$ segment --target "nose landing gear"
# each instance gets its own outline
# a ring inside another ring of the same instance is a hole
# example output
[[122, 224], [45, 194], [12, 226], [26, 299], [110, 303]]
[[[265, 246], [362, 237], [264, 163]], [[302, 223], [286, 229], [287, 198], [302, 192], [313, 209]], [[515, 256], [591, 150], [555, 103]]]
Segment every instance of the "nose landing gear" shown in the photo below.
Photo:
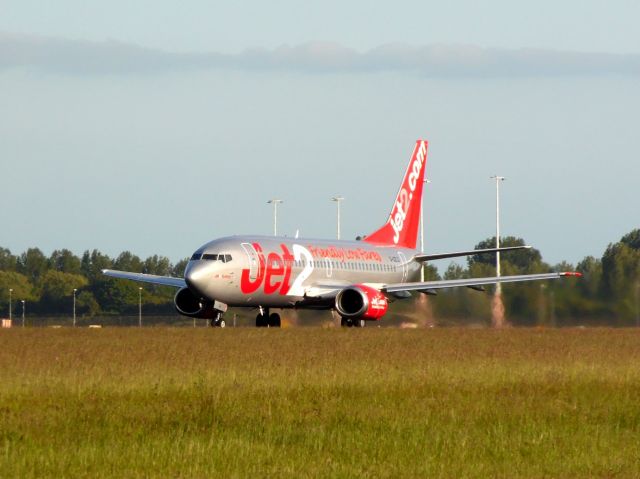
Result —
[[217, 312], [215, 316], [210, 321], [210, 326], [212, 327], [216, 327], [225, 328], [226, 326], [226, 322], [223, 317], [221, 312]]

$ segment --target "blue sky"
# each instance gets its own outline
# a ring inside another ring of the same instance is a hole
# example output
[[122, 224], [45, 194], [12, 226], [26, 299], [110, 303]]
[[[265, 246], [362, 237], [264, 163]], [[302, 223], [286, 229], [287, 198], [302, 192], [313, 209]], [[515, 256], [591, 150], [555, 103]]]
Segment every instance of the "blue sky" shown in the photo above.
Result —
[[370, 232], [385, 220], [416, 138], [425, 137], [431, 142], [426, 174], [432, 179], [425, 197], [427, 250], [437, 252], [468, 248], [494, 233], [494, 188], [488, 177], [497, 173], [508, 178], [503, 186], [503, 233], [522, 236], [553, 263], [601, 254], [606, 245], [637, 226], [637, 129], [640, 106], [640, 33], [633, 23], [640, 15], [638, 2], [539, 2], [525, 7], [514, 2], [398, 2], [377, 9], [364, 2], [189, 2], [189, 9], [176, 2], [109, 2], [97, 7], [85, 2], [0, 2], [0, 159], [2, 194], [0, 244], [17, 252], [34, 245], [48, 252], [65, 246], [78, 253], [95, 247], [113, 255], [125, 249], [141, 255], [164, 254], [176, 261], [213, 237], [237, 233], [271, 233], [270, 197], [281, 196], [280, 231], [315, 237], [331, 237], [335, 230], [335, 205], [329, 197], [343, 194], [343, 237]]

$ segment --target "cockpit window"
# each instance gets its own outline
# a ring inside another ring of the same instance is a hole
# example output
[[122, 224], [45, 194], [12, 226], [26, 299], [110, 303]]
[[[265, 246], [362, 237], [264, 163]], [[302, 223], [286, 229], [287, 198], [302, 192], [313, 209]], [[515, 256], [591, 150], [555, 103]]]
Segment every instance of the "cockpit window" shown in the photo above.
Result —
[[200, 260], [202, 255], [199, 253], [194, 253], [191, 258], [192, 261], [199, 260]]
[[[229, 254], [220, 254], [206, 253], [201, 255], [201, 259], [203, 260], [214, 261], [220, 261], [224, 263], [229, 262], [232, 260], [232, 256]], [[196, 258], [195, 257], [200, 255], [195, 255], [191, 258], [194, 259], [200, 259], [200, 257]]]

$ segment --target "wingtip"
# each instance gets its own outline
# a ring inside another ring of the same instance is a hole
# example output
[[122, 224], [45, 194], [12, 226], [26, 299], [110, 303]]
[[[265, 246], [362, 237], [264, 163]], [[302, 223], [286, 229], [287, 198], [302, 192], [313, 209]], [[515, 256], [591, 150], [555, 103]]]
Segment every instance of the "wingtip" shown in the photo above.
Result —
[[578, 272], [561, 272], [560, 275], [561, 276], [577, 277], [581, 277], [583, 276], [582, 273]]

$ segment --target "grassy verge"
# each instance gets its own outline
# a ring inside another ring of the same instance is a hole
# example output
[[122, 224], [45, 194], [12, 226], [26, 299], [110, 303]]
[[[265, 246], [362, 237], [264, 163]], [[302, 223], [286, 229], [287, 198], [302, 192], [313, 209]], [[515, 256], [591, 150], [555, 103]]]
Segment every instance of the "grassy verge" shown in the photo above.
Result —
[[640, 466], [640, 333], [630, 330], [425, 330], [363, 329], [220, 330], [152, 328], [148, 329], [58, 330], [35, 329], [0, 331], [0, 477], [8, 477], [412, 477], [638, 477]]

